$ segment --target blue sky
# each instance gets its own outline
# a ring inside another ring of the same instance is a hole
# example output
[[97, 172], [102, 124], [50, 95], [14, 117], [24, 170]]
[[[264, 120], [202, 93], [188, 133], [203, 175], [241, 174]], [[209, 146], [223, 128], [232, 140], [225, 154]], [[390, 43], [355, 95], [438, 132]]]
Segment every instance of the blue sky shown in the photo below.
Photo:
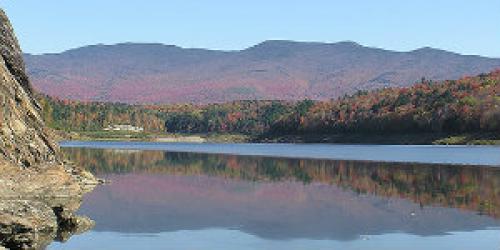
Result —
[[27, 53], [43, 53], [58, 52], [81, 46], [100, 43], [109, 44], [124, 42], [155, 42], [190, 47], [231, 50], [242, 49], [270, 39], [329, 42], [351, 40], [367, 46], [406, 51], [427, 46], [444, 49], [466, 54], [500, 57], [500, 0], [423, 0], [415, 1], [393, 0], [301, 0], [254, 0], [248, 1], [226, 0], [53, 0], [0, 0], [0, 4], [11, 18], [23, 48]]

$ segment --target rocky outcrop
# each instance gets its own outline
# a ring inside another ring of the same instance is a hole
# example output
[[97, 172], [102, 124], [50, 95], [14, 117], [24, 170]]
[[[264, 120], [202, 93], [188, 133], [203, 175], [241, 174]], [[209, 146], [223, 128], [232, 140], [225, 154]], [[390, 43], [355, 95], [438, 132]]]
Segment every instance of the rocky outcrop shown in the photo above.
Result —
[[30, 93], [32, 92], [31, 87], [29, 83], [28, 76], [26, 75], [25, 66], [22, 57], [22, 52], [9, 20], [4, 11], [0, 9], [0, 28], [2, 32], [0, 35], [0, 52], [5, 63], [9, 70], [20, 84], [26, 91]]
[[89, 218], [75, 216], [74, 212], [79, 208], [83, 194], [93, 188], [97, 184], [97, 180], [90, 174], [75, 166], [64, 163], [58, 146], [54, 141], [50, 131], [45, 126], [41, 113], [40, 107], [33, 97], [32, 89], [26, 73], [21, 51], [12, 27], [5, 13], [0, 8], [0, 249], [4, 247], [11, 249], [42, 249], [54, 240], [64, 241], [73, 234], [89, 228], [94, 224]]
[[85, 185], [80, 182], [74, 181], [76, 177], [66, 173], [65, 167], [52, 165], [38, 170], [27, 169], [19, 171], [18, 169], [10, 167], [0, 167], [0, 184], [2, 188], [0, 192], [0, 244], [11, 249], [42, 249], [54, 240], [65, 241], [72, 235], [90, 229], [94, 224], [89, 218], [77, 216], [73, 213], [79, 208]]
[[21, 51], [11, 25], [7, 17], [4, 12], [0, 10], [0, 122], [0, 153], [6, 160], [23, 167], [30, 167], [34, 165], [45, 163], [52, 163], [60, 161], [58, 150], [56, 145], [52, 140], [40, 114], [40, 108], [36, 101], [31, 95], [32, 91], [24, 68], [24, 64]]

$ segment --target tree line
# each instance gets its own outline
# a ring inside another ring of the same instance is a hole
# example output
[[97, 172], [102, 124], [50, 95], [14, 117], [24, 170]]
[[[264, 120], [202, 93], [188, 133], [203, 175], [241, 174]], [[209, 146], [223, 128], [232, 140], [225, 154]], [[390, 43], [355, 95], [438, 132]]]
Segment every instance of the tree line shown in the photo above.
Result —
[[131, 105], [116, 103], [81, 102], [75, 101], [62, 100], [44, 95], [38, 94], [37, 98], [42, 107], [44, 119], [47, 125], [53, 129], [65, 131], [99, 131], [111, 125], [124, 124], [128, 124], [141, 127], [150, 132], [163, 132], [165, 129], [163, 120], [155, 109], [147, 106]]
[[87, 103], [58, 100], [44, 95], [39, 98], [44, 110], [44, 115], [48, 125], [56, 129], [76, 131], [100, 130], [111, 124], [129, 124], [142, 127], [151, 132], [188, 133], [240, 133], [252, 135], [296, 135], [352, 133], [457, 133], [482, 132], [500, 132], [500, 69], [488, 74], [438, 82], [423, 79], [411, 87], [403, 88], [388, 88], [371, 91], [363, 91], [334, 100], [322, 101], [305, 100], [301, 101], [239, 101], [219, 104], [201, 105], [131, 105], [112, 103]]

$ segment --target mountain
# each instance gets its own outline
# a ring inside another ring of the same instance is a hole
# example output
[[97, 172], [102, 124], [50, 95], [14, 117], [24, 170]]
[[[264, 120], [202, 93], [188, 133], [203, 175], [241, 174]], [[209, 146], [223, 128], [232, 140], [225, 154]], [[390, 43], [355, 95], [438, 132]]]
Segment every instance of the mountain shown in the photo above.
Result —
[[35, 88], [46, 94], [66, 99], [92, 101], [108, 101], [130, 103], [201, 103], [224, 102], [245, 99], [270, 99], [293, 100], [308, 98], [320, 100], [339, 97], [360, 90], [365, 90], [391, 86], [409, 86], [423, 77], [434, 80], [455, 79], [467, 75], [474, 75], [500, 68], [500, 59], [487, 58], [478, 56], [468, 56], [431, 48], [424, 48], [408, 52], [398, 52], [362, 46], [353, 42], [323, 43], [280, 41], [267, 41], [253, 47], [239, 51], [220, 51], [200, 49], [189, 49], [159, 44], [138, 44], [96, 45], [70, 50], [59, 54], [25, 55], [28, 71]]

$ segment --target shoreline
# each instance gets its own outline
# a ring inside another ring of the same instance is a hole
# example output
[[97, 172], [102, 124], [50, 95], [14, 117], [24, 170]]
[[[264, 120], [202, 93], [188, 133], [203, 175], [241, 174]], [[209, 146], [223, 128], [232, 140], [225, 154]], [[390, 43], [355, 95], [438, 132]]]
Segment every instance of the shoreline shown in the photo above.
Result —
[[427, 133], [417, 133], [413, 134], [343, 134], [321, 135], [317, 134], [301, 135], [263, 136], [258, 137], [254, 142], [283, 143], [312, 143], [345, 144], [357, 144], [380, 145], [500, 145], [500, 135], [490, 134], [461, 134], [455, 135], [449, 134]]
[[312, 143], [327, 144], [380, 145], [500, 145], [500, 134], [490, 133], [450, 134], [428, 133], [402, 134], [330, 134], [326, 135], [322, 134], [290, 135], [256, 135], [234, 134], [221, 134], [217, 133], [205, 134], [173, 134], [151, 133], [109, 132], [95, 131], [71, 132], [55, 131], [58, 136], [58, 141], [70, 140], [85, 141], [131, 141], [154, 142], [179, 143], [295, 143], [308, 144]]

